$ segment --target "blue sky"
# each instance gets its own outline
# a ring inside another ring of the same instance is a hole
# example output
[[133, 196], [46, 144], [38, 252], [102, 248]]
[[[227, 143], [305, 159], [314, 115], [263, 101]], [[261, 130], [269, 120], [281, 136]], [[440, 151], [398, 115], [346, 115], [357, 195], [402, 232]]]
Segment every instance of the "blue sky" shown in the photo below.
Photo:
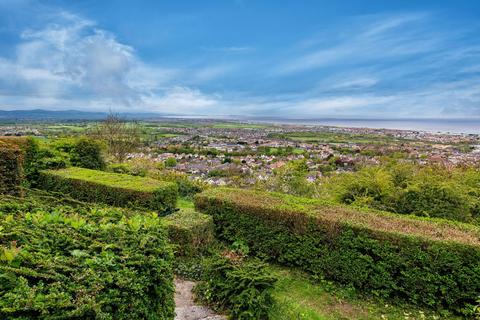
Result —
[[66, 1], [0, 0], [0, 110], [41, 108], [54, 110], [75, 109], [87, 110], [148, 111], [180, 114], [270, 116], [298, 118], [344, 117], [409, 118], [463, 118], [480, 117], [480, 1], [374, 1], [264, 1], [242, 0], [196, 1]]

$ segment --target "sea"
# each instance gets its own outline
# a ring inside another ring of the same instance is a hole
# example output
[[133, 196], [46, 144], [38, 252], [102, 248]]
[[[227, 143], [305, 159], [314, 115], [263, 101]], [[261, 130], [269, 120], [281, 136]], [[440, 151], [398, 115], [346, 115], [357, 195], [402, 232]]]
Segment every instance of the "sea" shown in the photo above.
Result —
[[282, 119], [258, 120], [258, 122], [286, 124], [320, 125], [342, 127], [364, 128], [385, 129], [409, 130], [416, 131], [424, 131], [434, 133], [467, 134], [480, 134], [480, 119], [395, 119], [330, 119]]
[[464, 119], [364, 119], [340, 118], [295, 119], [281, 118], [257, 117], [221, 115], [215, 116], [195, 115], [197, 116], [164, 116], [161, 118], [169, 118], [188, 119], [192, 120], [197, 119], [227, 120], [254, 123], [283, 124], [322, 126], [361, 128], [386, 129], [406, 130], [415, 131], [423, 131], [432, 133], [447, 134], [473, 134], [480, 135], [480, 118]]

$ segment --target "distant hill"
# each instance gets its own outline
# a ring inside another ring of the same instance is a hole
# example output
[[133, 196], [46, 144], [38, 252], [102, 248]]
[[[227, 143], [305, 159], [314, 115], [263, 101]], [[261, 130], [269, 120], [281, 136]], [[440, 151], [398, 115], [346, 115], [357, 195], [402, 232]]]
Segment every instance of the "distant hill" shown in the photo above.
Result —
[[[0, 110], [0, 121], [4, 122], [9, 121], [63, 121], [100, 120], [105, 118], [109, 114], [106, 112], [93, 112], [74, 110], [55, 111], [39, 109], [35, 109], [31, 110], [9, 110], [11, 111]], [[135, 119], [139, 120], [160, 118], [167, 114], [153, 113], [117, 113], [122, 117], [129, 119]]]

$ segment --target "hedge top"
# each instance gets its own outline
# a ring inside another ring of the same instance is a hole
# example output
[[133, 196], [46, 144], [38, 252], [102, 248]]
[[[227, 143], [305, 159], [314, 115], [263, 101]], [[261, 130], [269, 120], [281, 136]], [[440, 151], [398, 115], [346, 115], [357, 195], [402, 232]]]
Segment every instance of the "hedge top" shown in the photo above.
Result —
[[80, 180], [97, 184], [99, 184], [114, 188], [124, 189], [143, 192], [153, 192], [159, 189], [175, 185], [174, 183], [161, 181], [149, 178], [134, 176], [123, 174], [112, 173], [101, 171], [75, 167], [71, 167], [66, 169], [54, 170], [46, 170], [47, 173], [61, 178], [68, 179]]
[[249, 190], [226, 188], [212, 188], [196, 196], [196, 207], [201, 210], [206, 205], [205, 201], [209, 199], [218, 202], [235, 206], [244, 212], [269, 217], [277, 221], [281, 220], [286, 221], [294, 228], [299, 226], [307, 218], [316, 218], [319, 223], [325, 222], [329, 225], [347, 225], [358, 228], [369, 230], [386, 235], [395, 234], [418, 237], [426, 240], [455, 242], [480, 247], [480, 228], [467, 224], [439, 219], [424, 218], [377, 211], [354, 208], [330, 203], [320, 200], [297, 197], [283, 194]]
[[4, 147], [19, 148], [25, 147], [28, 143], [29, 139], [28, 137], [24, 137], [4, 136], [0, 136], [0, 147]]

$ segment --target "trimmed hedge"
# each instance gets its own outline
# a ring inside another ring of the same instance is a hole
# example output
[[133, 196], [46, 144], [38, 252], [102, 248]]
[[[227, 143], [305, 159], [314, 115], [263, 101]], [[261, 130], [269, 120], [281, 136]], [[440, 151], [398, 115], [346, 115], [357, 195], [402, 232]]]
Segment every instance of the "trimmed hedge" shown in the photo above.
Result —
[[176, 251], [176, 255], [181, 256], [193, 256], [205, 252], [209, 244], [211, 244], [214, 238], [214, 229], [212, 217], [195, 211], [192, 209], [183, 209], [164, 218], [168, 231], [169, 238], [173, 243], [177, 245]]
[[197, 210], [213, 215], [217, 235], [222, 239], [233, 242], [239, 240], [244, 241], [257, 256], [291, 266], [297, 266], [313, 274], [355, 287], [366, 292], [383, 297], [397, 297], [413, 303], [448, 309], [465, 314], [471, 313], [476, 300], [480, 293], [480, 229], [470, 225], [438, 219], [430, 219], [355, 209], [325, 202], [280, 194], [236, 189], [220, 188], [206, 191], [196, 196], [195, 203]]
[[12, 143], [10, 139], [6, 141], [4, 139], [0, 139], [0, 194], [21, 195], [22, 191], [21, 186], [23, 179], [23, 153], [16, 143]]
[[166, 319], [174, 319], [173, 283], [173, 253], [164, 228], [158, 217], [113, 208], [55, 205], [48, 199], [44, 203], [0, 197], [0, 319], [7, 319]]
[[122, 207], [137, 207], [160, 211], [167, 210], [175, 207], [178, 193], [177, 187], [175, 183], [163, 182], [153, 179], [86, 169], [73, 167], [71, 168], [56, 170], [47, 170], [40, 172], [39, 183], [39, 187], [46, 190], [61, 192], [79, 200], [93, 202], [105, 203], [110, 205]]

